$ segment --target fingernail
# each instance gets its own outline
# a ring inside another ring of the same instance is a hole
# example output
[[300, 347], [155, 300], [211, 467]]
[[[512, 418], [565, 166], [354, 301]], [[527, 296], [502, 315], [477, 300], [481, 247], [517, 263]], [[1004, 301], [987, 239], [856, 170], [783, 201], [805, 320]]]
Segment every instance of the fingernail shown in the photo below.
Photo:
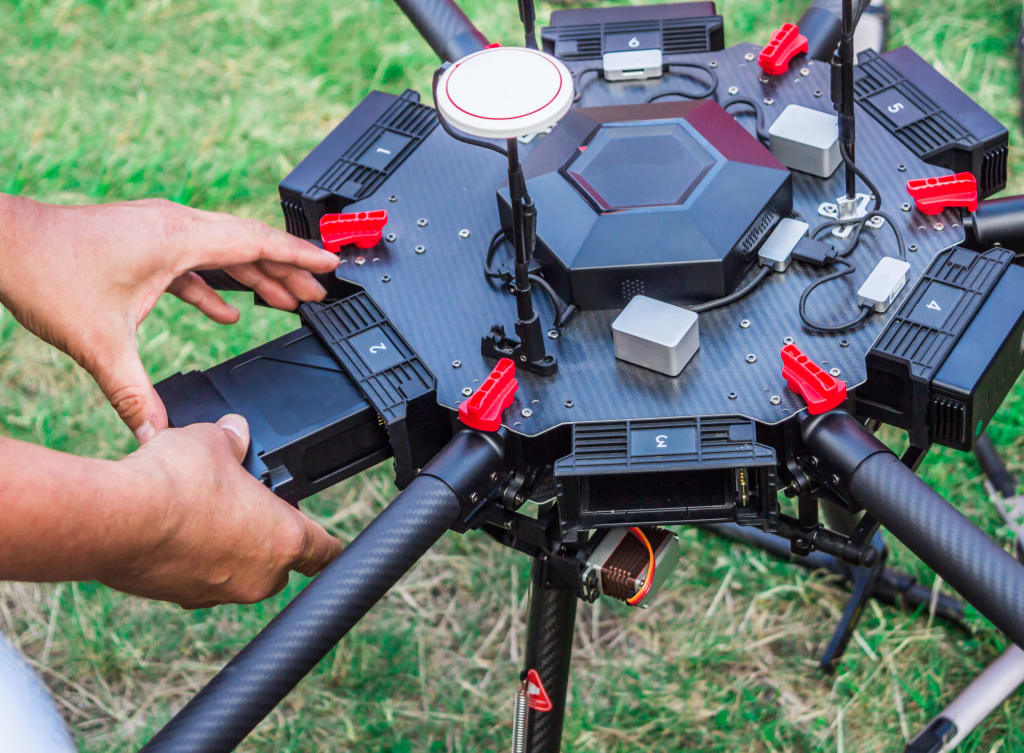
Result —
[[235, 414], [228, 414], [220, 419], [217, 423], [221, 428], [234, 434], [243, 440], [247, 438], [247, 425], [245, 420], [242, 416]]
[[339, 256], [331, 252], [323, 251], [323, 255], [325, 259], [329, 259], [335, 267], [339, 264], [340, 260]]
[[327, 292], [326, 288], [321, 284], [317, 281], [314, 281], [316, 284], [318, 292], [318, 296], [317, 297], [321, 299], [326, 296]]
[[134, 433], [140, 445], [144, 444], [151, 440], [157, 433], [153, 425], [147, 421], [137, 428]]

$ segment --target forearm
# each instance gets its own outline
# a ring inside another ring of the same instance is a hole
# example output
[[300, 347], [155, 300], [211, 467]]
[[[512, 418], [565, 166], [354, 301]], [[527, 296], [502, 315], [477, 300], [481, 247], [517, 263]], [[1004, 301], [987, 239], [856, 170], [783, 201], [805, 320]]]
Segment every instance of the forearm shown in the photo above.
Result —
[[122, 562], [138, 561], [158, 545], [166, 532], [168, 519], [163, 481], [143, 476], [131, 463], [82, 458], [0, 437], [0, 464], [5, 478], [0, 484], [0, 580], [51, 581], [105, 579]]

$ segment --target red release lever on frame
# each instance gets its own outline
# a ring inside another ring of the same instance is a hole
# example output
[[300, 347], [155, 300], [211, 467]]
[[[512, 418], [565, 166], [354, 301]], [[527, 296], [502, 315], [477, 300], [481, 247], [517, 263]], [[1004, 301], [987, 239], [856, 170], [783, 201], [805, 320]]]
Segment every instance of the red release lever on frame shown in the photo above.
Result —
[[533, 710], [546, 713], [553, 709], [553, 705], [547, 692], [542, 683], [538, 672], [534, 669], [529, 669], [525, 679], [528, 699], [528, 707]]
[[511, 359], [502, 358], [477, 390], [464, 402], [459, 407], [459, 420], [468, 427], [484, 431], [496, 431], [501, 427], [501, 413], [511, 405], [519, 383], [515, 378], [515, 364]]
[[829, 411], [839, 406], [847, 397], [846, 383], [837, 379], [825, 371], [801, 351], [797, 346], [790, 344], [782, 348], [781, 353], [783, 364], [782, 374], [791, 390], [801, 395], [807, 403], [809, 413], [815, 415]]
[[952, 175], [908, 180], [906, 185], [908, 193], [913, 197], [918, 210], [927, 215], [935, 215], [941, 213], [944, 209], [953, 207], [964, 208], [972, 212], [976, 211], [978, 203], [978, 193], [976, 177], [970, 172], [963, 172]]
[[784, 73], [788, 70], [790, 61], [798, 54], [808, 52], [809, 48], [808, 39], [799, 33], [799, 27], [791, 23], [785, 23], [778, 29], [774, 31], [768, 43], [762, 50], [758, 58], [758, 63], [764, 72], [770, 75], [779, 75]]
[[323, 248], [330, 252], [339, 253], [342, 246], [353, 244], [362, 249], [371, 248], [380, 242], [383, 228], [389, 219], [386, 209], [365, 212], [334, 214], [325, 214], [320, 221], [320, 230]]

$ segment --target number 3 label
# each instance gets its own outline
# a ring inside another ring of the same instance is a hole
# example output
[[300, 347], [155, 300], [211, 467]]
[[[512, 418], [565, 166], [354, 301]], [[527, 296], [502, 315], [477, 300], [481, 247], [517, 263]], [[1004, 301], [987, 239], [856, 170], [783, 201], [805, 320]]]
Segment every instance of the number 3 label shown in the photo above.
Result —
[[656, 444], [656, 448], [661, 449], [667, 449], [668, 447], [667, 442], [668, 436], [664, 434], [660, 434], [655, 437]]

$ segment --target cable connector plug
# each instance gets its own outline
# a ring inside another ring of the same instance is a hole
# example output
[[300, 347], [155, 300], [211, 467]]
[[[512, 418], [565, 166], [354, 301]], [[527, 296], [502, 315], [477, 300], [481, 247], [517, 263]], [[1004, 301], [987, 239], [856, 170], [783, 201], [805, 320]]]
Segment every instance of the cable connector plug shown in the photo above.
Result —
[[821, 267], [829, 267], [834, 265], [838, 257], [838, 253], [826, 242], [809, 237], [802, 237], [794, 248], [792, 253], [793, 259], [812, 266]]

